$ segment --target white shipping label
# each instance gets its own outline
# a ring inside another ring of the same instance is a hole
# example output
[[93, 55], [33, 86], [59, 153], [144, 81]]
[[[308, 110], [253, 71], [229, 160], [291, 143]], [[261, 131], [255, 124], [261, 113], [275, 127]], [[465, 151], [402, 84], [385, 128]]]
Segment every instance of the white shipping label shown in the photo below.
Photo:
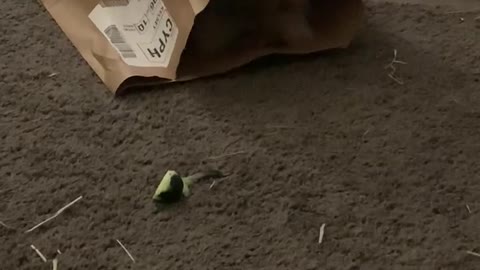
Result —
[[110, 1], [109, 5], [101, 4], [97, 5], [89, 15], [91, 20], [110, 42], [113, 47], [117, 50], [125, 63], [132, 66], [147, 67], [168, 67], [175, 45], [178, 34], [178, 29], [173, 19], [168, 12], [162, 0], [124, 0], [122, 1]]

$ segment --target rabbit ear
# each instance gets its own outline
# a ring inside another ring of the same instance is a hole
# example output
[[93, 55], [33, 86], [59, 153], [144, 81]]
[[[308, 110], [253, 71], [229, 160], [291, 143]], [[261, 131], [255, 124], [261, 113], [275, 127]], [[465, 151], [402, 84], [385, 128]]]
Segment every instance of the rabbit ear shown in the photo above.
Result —
[[314, 34], [311, 27], [304, 14], [294, 14], [290, 16], [288, 25], [286, 25], [285, 29], [287, 37], [290, 39], [299, 40], [299, 41], [310, 40], [314, 38]]
[[305, 14], [300, 10], [295, 11], [297, 12], [286, 13], [279, 15], [278, 20], [276, 20], [277, 25], [275, 26], [276, 30], [278, 36], [274, 37], [276, 39], [280, 39], [282, 46], [296, 46], [296, 44], [302, 44], [310, 42], [315, 39], [315, 34]]

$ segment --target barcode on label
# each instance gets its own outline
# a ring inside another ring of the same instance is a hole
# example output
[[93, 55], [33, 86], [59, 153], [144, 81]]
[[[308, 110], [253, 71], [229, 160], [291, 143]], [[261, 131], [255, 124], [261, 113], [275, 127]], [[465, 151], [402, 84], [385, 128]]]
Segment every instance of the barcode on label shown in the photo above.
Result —
[[126, 41], [119, 30], [116, 25], [111, 25], [104, 30], [104, 31], [106, 35], [109, 39], [111, 43], [115, 46], [124, 58], [135, 58], [137, 57], [135, 53], [131, 47]]

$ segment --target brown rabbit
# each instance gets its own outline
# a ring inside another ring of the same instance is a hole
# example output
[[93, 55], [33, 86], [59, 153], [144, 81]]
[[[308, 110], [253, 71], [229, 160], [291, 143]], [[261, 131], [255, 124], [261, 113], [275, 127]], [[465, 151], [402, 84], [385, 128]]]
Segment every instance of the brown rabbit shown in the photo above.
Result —
[[186, 50], [199, 50], [197, 52], [218, 54], [220, 52], [239, 49], [263, 47], [268, 46], [275, 46], [279, 44], [287, 43], [292, 40], [301, 39], [312, 38], [312, 33], [309, 24], [305, 15], [308, 10], [308, 1], [302, 0], [212, 0], [205, 10], [196, 17], [194, 26], [190, 35], [188, 44]]
[[227, 66], [232, 68], [243, 64], [253, 59], [271, 52], [296, 52], [311, 51], [323, 44], [330, 46], [329, 42], [333, 41], [339, 43], [345, 30], [350, 34], [345, 37], [350, 37], [352, 29], [345, 22], [352, 22], [351, 17], [359, 14], [351, 14], [359, 11], [357, 4], [361, 4], [362, 0], [211, 0], [205, 9], [197, 16], [186, 47], [183, 53], [181, 64], [178, 70], [180, 77], [184, 74], [199, 74], [204, 75], [221, 71]]

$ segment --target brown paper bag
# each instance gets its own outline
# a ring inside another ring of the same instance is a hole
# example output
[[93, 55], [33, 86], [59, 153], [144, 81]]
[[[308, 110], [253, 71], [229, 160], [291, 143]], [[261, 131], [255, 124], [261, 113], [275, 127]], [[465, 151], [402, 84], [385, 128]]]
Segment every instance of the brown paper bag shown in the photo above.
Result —
[[188, 80], [222, 73], [241, 66], [257, 58], [271, 54], [303, 54], [336, 48], [344, 48], [348, 46], [361, 26], [364, 6], [361, 0], [106, 0], [41, 0], [45, 7], [84, 58], [110, 90], [117, 94], [131, 87], [145, 85]]

